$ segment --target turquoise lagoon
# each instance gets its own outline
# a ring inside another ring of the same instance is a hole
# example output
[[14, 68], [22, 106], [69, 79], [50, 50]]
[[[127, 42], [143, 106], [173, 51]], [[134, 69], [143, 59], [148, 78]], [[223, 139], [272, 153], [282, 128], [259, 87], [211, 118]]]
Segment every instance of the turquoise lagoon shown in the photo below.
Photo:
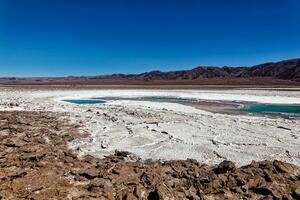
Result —
[[95, 99], [85, 99], [87, 100], [79, 99], [74, 99], [72, 100], [63, 100], [66, 102], [76, 104], [102, 104], [106, 102], [107, 101]]
[[243, 109], [243, 111], [251, 113], [283, 113], [296, 114], [300, 114], [300, 106], [292, 105], [283, 105], [265, 104], [256, 104], [252, 105], [246, 105]]

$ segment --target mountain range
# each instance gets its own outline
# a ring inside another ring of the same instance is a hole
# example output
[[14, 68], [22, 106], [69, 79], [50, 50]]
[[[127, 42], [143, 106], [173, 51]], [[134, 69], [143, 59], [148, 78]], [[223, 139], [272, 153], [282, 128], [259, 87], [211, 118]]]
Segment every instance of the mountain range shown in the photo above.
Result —
[[270, 62], [249, 67], [230, 67], [200, 66], [189, 70], [171, 71], [167, 72], [155, 71], [147, 72], [139, 74], [118, 74], [95, 76], [75, 76], [51, 78], [44, 77], [40, 78], [0, 78], [0, 83], [3, 84], [158, 84], [188, 84], [205, 85], [203, 84], [230, 85], [261, 85], [272, 84], [279, 85], [277, 84], [288, 85], [300, 85], [300, 58], [296, 59], [293, 59], [276, 62]]
[[95, 77], [95, 78], [106, 79], [114, 79], [121, 80], [119, 79], [134, 80], [142, 80], [146, 81], [157, 80], [191, 80], [207, 78], [241, 78], [262, 77], [266, 77], [278, 79], [283, 79], [287, 80], [300, 81], [300, 59], [292, 59], [274, 63], [272, 62], [257, 65], [250, 67], [231, 67], [223, 66], [225, 67], [205, 66], [201, 66], [194, 68], [190, 70], [172, 71], [167, 72], [155, 71], [138, 74], [128, 74], [130, 75], [122, 74], [116, 74], [104, 76]]

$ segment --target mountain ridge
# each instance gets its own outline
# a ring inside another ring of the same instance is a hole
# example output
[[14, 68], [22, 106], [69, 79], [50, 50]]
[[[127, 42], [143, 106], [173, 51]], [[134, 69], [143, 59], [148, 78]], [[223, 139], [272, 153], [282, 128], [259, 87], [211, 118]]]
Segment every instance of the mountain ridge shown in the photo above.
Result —
[[158, 70], [136, 74], [114, 74], [110, 75], [96, 76], [97, 78], [104, 79], [118, 79], [139, 80], [143, 80], [147, 81], [154, 80], [192, 80], [202, 78], [242, 78], [265, 77], [269, 77], [288, 80], [300, 81], [300, 58], [296, 59], [292, 59], [276, 62], [269, 62], [248, 67], [230, 67], [226, 66], [222, 67], [210, 66], [199, 66], [189, 70], [182, 70], [174, 71], [162, 72]]
[[41, 85], [56, 85], [54, 84], [63, 85], [81, 84], [96, 85], [123, 85], [121, 84], [130, 85], [149, 85], [153, 84], [158, 85], [219, 85], [300, 85], [300, 58], [296, 58], [277, 62], [269, 62], [248, 67], [231, 67], [225, 66], [221, 67], [209, 66], [200, 66], [187, 70], [183, 70], [162, 72], [157, 70], [153, 71], [136, 74], [123, 74], [121, 73], [108, 75], [88, 76], [49, 77], [34, 77], [28, 78], [6, 77], [0, 78], [0, 84], [5, 85], [24, 85], [28, 84]]

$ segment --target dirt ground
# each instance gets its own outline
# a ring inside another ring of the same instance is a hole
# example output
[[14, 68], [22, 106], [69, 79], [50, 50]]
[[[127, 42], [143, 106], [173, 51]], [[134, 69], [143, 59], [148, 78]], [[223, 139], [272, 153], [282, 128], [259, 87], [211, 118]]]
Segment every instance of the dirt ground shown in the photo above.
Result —
[[148, 160], [141, 160], [128, 152], [118, 152], [103, 159], [96, 158], [88, 155], [79, 158], [76, 150], [69, 149], [67, 143], [76, 138], [84, 137], [78, 130], [78, 125], [69, 123], [67, 116], [63, 114], [44, 112], [24, 112], [9, 111], [0, 113], [0, 199], [39, 199], [118, 199], [122, 200], [149, 199], [204, 199], [208, 200], [215, 199], [300, 199], [300, 172], [299, 167], [279, 161], [263, 161], [257, 162], [253, 161], [249, 166], [237, 167], [233, 162], [224, 161], [218, 165], [206, 165], [193, 160], [178, 160], [170, 161]]

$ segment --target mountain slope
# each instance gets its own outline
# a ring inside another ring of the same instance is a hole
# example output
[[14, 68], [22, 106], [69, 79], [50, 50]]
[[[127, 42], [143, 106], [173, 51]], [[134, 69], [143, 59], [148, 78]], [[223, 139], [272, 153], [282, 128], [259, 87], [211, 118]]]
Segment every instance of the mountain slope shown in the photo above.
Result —
[[274, 63], [268, 63], [252, 66], [254, 67], [223, 67], [205, 66], [197, 67], [193, 69], [189, 70], [175, 71], [166, 72], [156, 71], [148, 72], [140, 74], [132, 75], [120, 74], [116, 74], [105, 76], [96, 77], [102, 79], [109, 79], [120, 80], [124, 79], [129, 80], [143, 80], [147, 81], [154, 80], [192, 80], [206, 78], [245, 78], [266, 77], [289, 80], [300, 81], [300, 59], [293, 59]]
[[298, 59], [294, 59], [277, 62], [271, 62], [257, 65], [250, 67], [227, 67], [201, 66], [190, 70], [172, 71], [167, 72], [155, 71], [138, 74], [118, 74], [95, 76], [84, 76], [54, 77], [50, 78], [44, 77], [34, 78], [16, 78], [12, 77], [6, 78], [0, 78], [0, 84], [5, 85], [54, 85], [71, 85], [75, 84], [100, 85], [178, 85], [295, 85], [300, 86], [300, 58]]

